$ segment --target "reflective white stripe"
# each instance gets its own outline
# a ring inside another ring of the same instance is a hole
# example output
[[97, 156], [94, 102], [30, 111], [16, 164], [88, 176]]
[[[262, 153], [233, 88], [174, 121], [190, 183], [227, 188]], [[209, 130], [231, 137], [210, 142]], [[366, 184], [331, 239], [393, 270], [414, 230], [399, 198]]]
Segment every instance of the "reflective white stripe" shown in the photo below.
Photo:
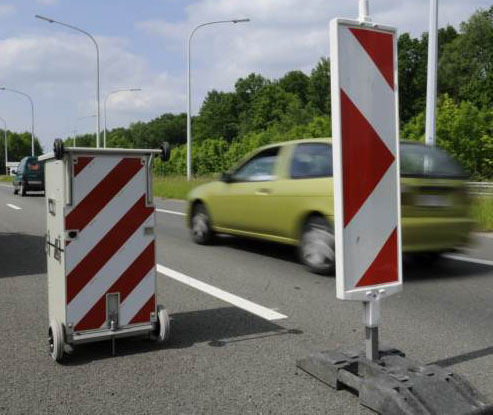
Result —
[[[94, 305], [143, 251], [154, 239], [154, 235], [145, 235], [141, 225], [120, 249], [114, 255], [84, 287], [67, 306], [67, 321], [76, 325], [87, 313]], [[154, 222], [154, 215], [152, 215], [144, 222], [143, 226], [153, 226]]]
[[90, 251], [113, 227], [130, 209], [145, 193], [145, 188], [146, 172], [142, 168], [131, 180], [125, 187], [123, 191], [113, 198], [98, 214], [89, 225], [85, 227], [71, 243], [66, 248], [66, 255], [65, 259], [66, 267], [66, 272], [68, 275]]
[[155, 282], [156, 270], [154, 268], [125, 299], [120, 306], [120, 325], [127, 325], [147, 302], [155, 292]]
[[23, 209], [15, 205], [11, 204], [6, 204], [6, 206], [11, 208], [15, 210], [20, 210]]
[[157, 212], [159, 212], [171, 214], [181, 216], [186, 216], [186, 213], [173, 211], [164, 209], [156, 209]]
[[157, 264], [157, 271], [173, 279], [183, 283], [233, 305], [267, 320], [272, 321], [287, 318], [287, 316], [265, 307], [218, 288], [176, 271], [159, 264]]
[[66, 215], [72, 210], [95, 188], [122, 159], [122, 156], [106, 156], [98, 155], [73, 178], [73, 195], [72, 206], [68, 207], [67, 206]]
[[493, 261], [489, 260], [480, 259], [459, 255], [449, 254], [445, 254], [444, 257], [452, 260], [465, 262], [489, 266], [493, 266]]
[[[339, 73], [341, 87], [355, 105], [375, 130], [392, 154], [396, 155], [396, 133], [395, 124], [390, 121], [395, 119], [395, 94], [369, 55], [350, 31], [348, 27], [343, 26], [339, 27], [340, 44], [345, 45], [340, 50], [340, 67], [345, 69]], [[371, 85], [371, 88], [362, 88], [361, 85]]]
[[397, 199], [390, 199], [387, 195], [396, 193], [396, 162], [394, 162], [383, 177], [369, 197], [344, 230], [345, 247], [344, 252], [345, 280], [345, 289], [352, 290], [372, 263], [397, 225], [398, 221], [397, 214], [397, 206], [391, 206]]

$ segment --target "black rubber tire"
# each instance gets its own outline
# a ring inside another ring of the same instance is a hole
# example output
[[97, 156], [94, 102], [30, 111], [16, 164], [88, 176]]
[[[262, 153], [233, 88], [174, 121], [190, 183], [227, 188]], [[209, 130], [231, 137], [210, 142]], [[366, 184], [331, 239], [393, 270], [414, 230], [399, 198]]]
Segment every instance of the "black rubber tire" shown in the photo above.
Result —
[[53, 151], [56, 159], [59, 160], [63, 159], [64, 153], [64, 144], [62, 139], [58, 138], [54, 140]]
[[20, 192], [21, 196], [24, 197], [26, 196], [27, 192], [26, 188], [24, 183], [21, 183]]
[[64, 351], [64, 328], [62, 323], [55, 319], [51, 322], [48, 333], [49, 347], [49, 353], [53, 360], [59, 362], [63, 359]]
[[211, 243], [214, 235], [214, 230], [213, 232], [210, 216], [204, 204], [200, 203], [194, 205], [190, 222], [191, 226], [191, 232], [193, 241], [198, 244], [202, 245], [206, 245]]
[[14, 192], [13, 190], [14, 195], [17, 195], [19, 193], [19, 189], [18, 188], [14, 186]]
[[[312, 216], [306, 222], [303, 229], [299, 247], [299, 256], [301, 261], [311, 272], [324, 275], [334, 274], [335, 268], [335, 243], [333, 231], [328, 221], [322, 217], [318, 216]], [[313, 253], [314, 248], [318, 254]]]

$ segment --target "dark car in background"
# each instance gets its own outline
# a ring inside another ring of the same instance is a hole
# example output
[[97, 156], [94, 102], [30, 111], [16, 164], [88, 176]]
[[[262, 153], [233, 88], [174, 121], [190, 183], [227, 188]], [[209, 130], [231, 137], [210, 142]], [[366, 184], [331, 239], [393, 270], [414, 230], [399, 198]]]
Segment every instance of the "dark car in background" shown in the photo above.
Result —
[[45, 191], [44, 180], [44, 167], [42, 162], [38, 161], [37, 157], [28, 156], [30, 157], [25, 157], [21, 160], [13, 177], [14, 195], [19, 193], [24, 197], [28, 191]]

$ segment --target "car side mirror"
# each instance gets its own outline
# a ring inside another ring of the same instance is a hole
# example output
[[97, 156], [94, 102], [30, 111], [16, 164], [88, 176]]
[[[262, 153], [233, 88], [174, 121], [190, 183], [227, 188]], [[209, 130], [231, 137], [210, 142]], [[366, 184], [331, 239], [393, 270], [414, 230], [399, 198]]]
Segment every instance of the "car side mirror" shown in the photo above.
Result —
[[17, 171], [16, 170], [12, 170], [11, 173], [11, 175], [16, 175], [17, 173]]
[[226, 172], [224, 173], [223, 173], [220, 180], [226, 183], [231, 183], [233, 182], [233, 178], [231, 173], [227, 172]]

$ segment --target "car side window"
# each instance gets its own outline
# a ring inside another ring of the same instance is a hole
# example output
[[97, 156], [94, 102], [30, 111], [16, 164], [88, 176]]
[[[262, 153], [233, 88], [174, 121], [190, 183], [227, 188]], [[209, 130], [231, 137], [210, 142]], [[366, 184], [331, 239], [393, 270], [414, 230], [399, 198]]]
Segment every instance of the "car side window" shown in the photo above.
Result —
[[306, 178], [329, 177], [333, 175], [332, 160], [332, 148], [329, 144], [321, 143], [308, 143], [304, 144], [298, 144], [294, 151], [292, 159], [290, 172], [291, 178], [296, 179]]
[[26, 161], [25, 159], [22, 159], [18, 166], [17, 170], [18, 174], [24, 173], [23, 172]]
[[274, 172], [275, 166], [279, 152], [279, 146], [261, 151], [241, 166], [233, 173], [232, 178], [235, 181], [272, 181], [275, 177]]

